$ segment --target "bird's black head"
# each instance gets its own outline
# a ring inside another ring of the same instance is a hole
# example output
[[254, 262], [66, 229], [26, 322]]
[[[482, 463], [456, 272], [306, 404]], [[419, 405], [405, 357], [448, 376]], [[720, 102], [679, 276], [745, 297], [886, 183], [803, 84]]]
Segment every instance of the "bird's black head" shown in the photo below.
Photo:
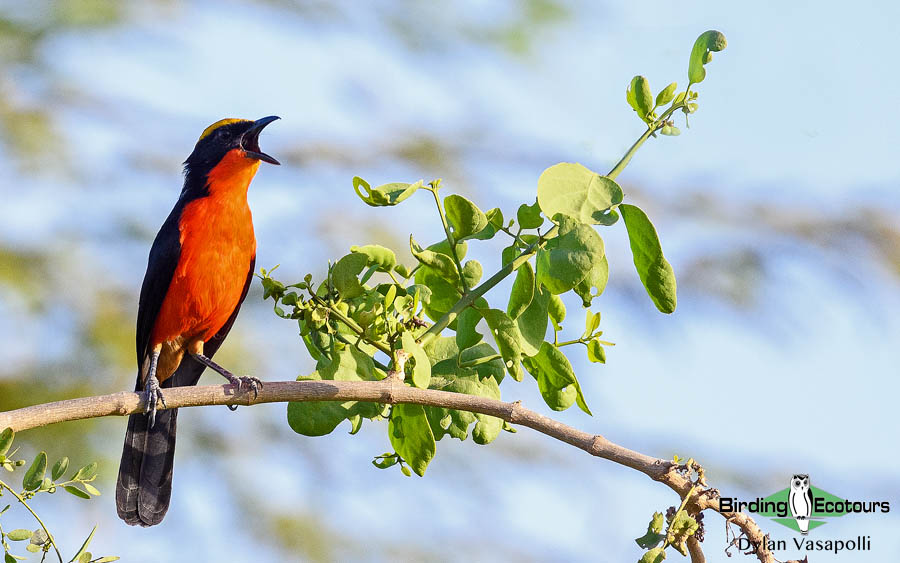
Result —
[[246, 158], [264, 161], [276, 165], [280, 164], [276, 159], [260, 150], [259, 143], [259, 134], [268, 124], [280, 118], [276, 116], [269, 116], [254, 121], [232, 118], [220, 120], [206, 128], [200, 137], [193, 151], [184, 164], [187, 173], [199, 173], [205, 175], [223, 159], [230, 151], [237, 150]]

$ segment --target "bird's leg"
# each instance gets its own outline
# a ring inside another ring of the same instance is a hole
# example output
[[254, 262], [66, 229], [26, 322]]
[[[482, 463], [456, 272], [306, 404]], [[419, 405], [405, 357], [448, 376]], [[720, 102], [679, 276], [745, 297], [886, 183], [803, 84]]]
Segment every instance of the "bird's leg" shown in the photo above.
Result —
[[144, 412], [150, 416], [150, 429], [155, 425], [155, 419], [157, 408], [157, 402], [161, 401], [164, 408], [168, 408], [160, 388], [159, 382], [156, 376], [158, 362], [161, 350], [161, 346], [157, 346], [151, 352], [149, 369], [144, 384], [144, 391], [146, 402]]
[[[255, 377], [246, 376], [238, 377], [233, 374], [200, 352], [195, 352], [191, 354], [194, 359], [215, 371], [224, 377], [240, 391], [248, 390], [252, 390], [254, 394], [254, 398], [258, 397], [258, 390], [263, 387], [263, 382]], [[229, 409], [236, 410], [237, 405], [228, 405]]]

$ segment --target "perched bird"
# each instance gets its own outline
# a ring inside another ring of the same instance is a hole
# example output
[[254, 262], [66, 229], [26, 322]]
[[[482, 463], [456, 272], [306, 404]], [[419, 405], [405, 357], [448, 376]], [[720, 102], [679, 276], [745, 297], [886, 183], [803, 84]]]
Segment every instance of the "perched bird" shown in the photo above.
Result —
[[206, 128], [184, 164], [185, 182], [179, 198], [153, 242], [139, 300], [136, 334], [138, 372], [135, 390], [146, 394], [146, 413], [130, 415], [116, 488], [117, 513], [129, 525], [151, 526], [161, 522], [168, 508], [171, 493], [177, 409], [157, 411], [157, 400], [165, 404], [163, 389], [196, 384], [206, 366], [226, 377], [240, 391], [257, 392], [262, 383], [257, 378], [237, 377], [211, 360], [230, 330], [247, 293], [255, 266], [256, 242], [246, 193], [261, 161], [279, 164], [274, 158], [260, 151], [258, 137], [263, 128], [279, 117], [271, 116], [257, 120], [223, 119]]

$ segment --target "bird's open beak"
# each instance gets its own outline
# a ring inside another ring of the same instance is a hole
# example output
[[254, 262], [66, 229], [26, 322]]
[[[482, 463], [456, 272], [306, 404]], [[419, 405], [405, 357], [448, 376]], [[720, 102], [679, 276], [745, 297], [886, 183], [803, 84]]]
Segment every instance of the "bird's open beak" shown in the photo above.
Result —
[[256, 120], [254, 123], [243, 135], [241, 139], [241, 147], [245, 152], [247, 157], [254, 158], [276, 165], [281, 164], [276, 159], [260, 150], [258, 139], [261, 131], [270, 123], [281, 118], [277, 116], [269, 116]]

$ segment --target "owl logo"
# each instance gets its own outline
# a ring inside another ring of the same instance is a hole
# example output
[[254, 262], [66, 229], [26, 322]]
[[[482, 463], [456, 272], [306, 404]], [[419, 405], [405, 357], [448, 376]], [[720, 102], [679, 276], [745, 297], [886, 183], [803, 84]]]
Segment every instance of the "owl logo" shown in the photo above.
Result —
[[813, 505], [813, 498], [810, 486], [809, 476], [805, 474], [795, 474], [791, 479], [790, 485], [789, 502], [790, 508], [792, 515], [796, 520], [800, 531], [802, 535], [807, 535], [809, 530], [809, 521], [812, 513]]

